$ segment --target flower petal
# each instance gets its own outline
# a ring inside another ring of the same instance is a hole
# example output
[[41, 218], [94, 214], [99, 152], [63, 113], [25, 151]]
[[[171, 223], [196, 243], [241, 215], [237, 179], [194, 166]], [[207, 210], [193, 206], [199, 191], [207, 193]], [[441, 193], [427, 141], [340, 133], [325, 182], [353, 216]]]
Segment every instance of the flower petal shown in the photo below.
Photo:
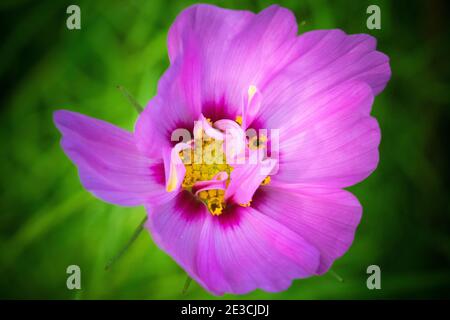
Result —
[[276, 221], [250, 207], [248, 208], [237, 207], [232, 211], [226, 212], [221, 216], [208, 218], [202, 230], [199, 240], [199, 252], [196, 260], [197, 265], [196, 276], [205, 284], [207, 289], [216, 294], [222, 294], [228, 292], [238, 294], [244, 294], [259, 288], [271, 292], [276, 292], [286, 290], [294, 279], [307, 277], [315, 274], [318, 267], [319, 259], [319, 252], [300, 236]]
[[181, 191], [171, 201], [159, 206], [147, 206], [148, 218], [145, 226], [149, 231], [154, 241], [158, 246], [172, 257], [186, 272], [200, 284], [205, 287], [203, 280], [196, 275], [196, 263], [199, 247], [199, 240], [201, 232], [206, 222], [210, 215], [207, 210], [204, 204], [195, 198], [192, 194], [187, 191]]
[[[273, 178], [273, 180], [291, 183], [303, 183], [335, 187], [345, 187], [350, 186], [366, 178], [376, 167], [378, 163], [378, 147], [380, 140], [380, 131], [377, 121], [369, 115], [373, 99], [373, 92], [367, 84], [361, 83], [347, 83], [336, 87], [316, 97], [309, 99], [304, 108], [300, 109], [288, 119], [284, 123], [280, 129], [279, 146], [279, 171]], [[274, 124], [281, 120], [272, 118]], [[270, 121], [270, 126], [274, 125]]]
[[163, 154], [166, 182], [166, 192], [177, 192], [181, 186], [186, 172], [185, 166], [180, 157], [179, 153], [183, 150], [192, 148], [188, 143], [180, 143], [176, 144], [172, 149], [166, 148]]
[[225, 212], [220, 216], [213, 216], [207, 212], [206, 207], [187, 193], [181, 193], [173, 201], [161, 206], [149, 208], [149, 219], [146, 226], [150, 231], [155, 242], [170, 255], [185, 269], [192, 278], [212, 293], [220, 295], [226, 292], [240, 294], [260, 288], [267, 291], [278, 291], [285, 290], [291, 283], [293, 279], [306, 277], [315, 273], [319, 263], [319, 255], [318, 251], [297, 234], [281, 224], [251, 208], [236, 207], [231, 211]]
[[268, 158], [263, 160], [259, 157], [262, 153], [257, 150], [249, 154], [251, 154], [247, 162], [248, 163], [235, 165], [230, 177], [230, 183], [225, 192], [225, 200], [238, 204], [248, 204], [252, 201], [253, 195], [265, 178], [270, 174], [277, 164], [277, 160]]
[[135, 127], [135, 135], [138, 148], [146, 155], [152, 158], [162, 157], [162, 150], [173, 145], [174, 139], [180, 137], [174, 134], [176, 129], [185, 129], [192, 132], [194, 122], [200, 118], [201, 114], [201, 90], [200, 86], [201, 82], [201, 63], [195, 43], [189, 42], [189, 49], [185, 51], [169, 68], [160, 79], [158, 85], [157, 94], [148, 104], [137, 120]]
[[219, 189], [222, 190], [226, 190], [226, 182], [228, 178], [228, 173], [224, 171], [217, 173], [211, 180], [199, 181], [194, 184], [192, 188], [192, 193], [194, 193], [197, 197], [200, 192], [210, 190], [215, 190]]
[[366, 82], [376, 95], [382, 91], [390, 78], [391, 74], [389, 59], [386, 55], [376, 50], [376, 39], [369, 35], [364, 34], [348, 35], [340, 30], [318, 30], [302, 34], [298, 39], [298, 58], [287, 66], [280, 72], [264, 87], [259, 89], [263, 92], [264, 98], [256, 121], [265, 124], [269, 121], [273, 123], [276, 118], [278, 127], [300, 110], [308, 108], [308, 101], [312, 98], [328, 91], [338, 85], [348, 82]]
[[277, 185], [273, 184], [260, 188], [255, 196], [252, 206], [257, 210], [287, 227], [295, 232], [317, 248], [320, 252], [320, 266], [317, 272], [321, 274], [326, 272], [335, 260], [344, 254], [353, 242], [355, 232], [361, 218], [362, 209], [357, 199], [349, 191], [322, 188], [303, 185]]
[[200, 131], [199, 139], [201, 139], [202, 135], [202, 130], [203, 132], [203, 129], [207, 136], [212, 138], [216, 140], [224, 140], [225, 137], [223, 132], [220, 131], [211, 126], [206, 118], [202, 115], [201, 115], [198, 121], [195, 123], [194, 128], [194, 138], [197, 139], [196, 133]]
[[225, 147], [225, 151], [227, 162], [232, 165], [239, 163], [244, 163], [245, 159], [246, 147], [246, 137], [245, 133], [240, 125], [234, 121], [227, 119], [222, 119], [215, 122], [214, 125], [217, 128], [223, 131]]
[[104, 201], [125, 206], [133, 206], [148, 203], [160, 203], [169, 200], [172, 196], [167, 193], [164, 188], [164, 169], [160, 160], [152, 160], [140, 154], [136, 147], [132, 134], [103, 121], [95, 119], [73, 112], [61, 110], [54, 113], [54, 122], [62, 134], [61, 144], [65, 153], [75, 164], [78, 168], [80, 179], [85, 188]]
[[247, 94], [244, 99], [243, 103], [242, 120], [242, 127], [247, 129], [259, 112], [260, 107], [262, 99], [261, 94], [256, 87], [252, 85], [249, 88]]
[[257, 14], [245, 11], [238, 11], [222, 9], [214, 6], [201, 4], [193, 6], [183, 11], [177, 18], [169, 32], [168, 42], [170, 59], [172, 63], [176, 61], [189, 50], [186, 46], [187, 39], [196, 42], [197, 54], [201, 57], [202, 63], [201, 68], [197, 70], [201, 75], [202, 82], [201, 87], [204, 116], [217, 120], [224, 118], [233, 119], [242, 112], [242, 100], [249, 87], [260, 87], [297, 56], [296, 40], [297, 26], [294, 15], [288, 10], [277, 6], [271, 6]]

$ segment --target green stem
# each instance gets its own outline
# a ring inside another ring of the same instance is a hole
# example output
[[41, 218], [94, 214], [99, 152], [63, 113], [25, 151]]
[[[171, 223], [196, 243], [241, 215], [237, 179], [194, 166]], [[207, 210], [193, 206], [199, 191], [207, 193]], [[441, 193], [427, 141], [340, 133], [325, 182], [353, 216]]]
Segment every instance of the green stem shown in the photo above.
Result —
[[182, 291], [182, 294], [186, 294], [187, 291], [192, 281], [192, 277], [191, 279], [188, 275], [187, 277]]
[[123, 93], [125, 97], [126, 97], [136, 110], [139, 114], [140, 113], [143, 111], [143, 108], [137, 101], [123, 86], [119, 85], [117, 85], [117, 89]]
[[340, 282], [344, 282], [344, 279], [334, 271], [331, 269], [330, 268], [329, 272], [336, 280]]
[[143, 229], [144, 223], [145, 223], [147, 219], [147, 214], [142, 221], [138, 226], [130, 239], [126, 244], [119, 252], [119, 253], [110, 260], [105, 267], [105, 270], [109, 270], [112, 265], [118, 260], [122, 257], [122, 256], [134, 242], [138, 237]]

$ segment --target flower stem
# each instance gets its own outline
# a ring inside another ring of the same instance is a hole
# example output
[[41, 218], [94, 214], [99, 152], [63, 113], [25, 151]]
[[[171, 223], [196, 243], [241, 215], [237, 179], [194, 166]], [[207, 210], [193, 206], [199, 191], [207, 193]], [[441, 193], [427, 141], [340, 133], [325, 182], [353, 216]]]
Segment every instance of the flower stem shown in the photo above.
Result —
[[340, 282], [344, 282], [344, 279], [334, 271], [331, 268], [329, 271], [330, 275], [332, 275], [336, 280]]
[[139, 114], [140, 113], [143, 111], [143, 108], [137, 101], [123, 86], [119, 85], [117, 85], [117, 89], [123, 93], [125, 97], [126, 97], [136, 110]]
[[123, 256], [123, 255], [134, 242], [138, 237], [143, 229], [144, 223], [145, 223], [147, 219], [147, 215], [146, 215], [134, 232], [132, 236], [128, 242], [126, 244], [119, 252], [119, 253], [110, 260], [105, 267], [105, 270], [109, 270], [112, 265]]
[[192, 277], [191, 279], [188, 275], [187, 277], [182, 291], [182, 294], [186, 294], [187, 291], [192, 281]]

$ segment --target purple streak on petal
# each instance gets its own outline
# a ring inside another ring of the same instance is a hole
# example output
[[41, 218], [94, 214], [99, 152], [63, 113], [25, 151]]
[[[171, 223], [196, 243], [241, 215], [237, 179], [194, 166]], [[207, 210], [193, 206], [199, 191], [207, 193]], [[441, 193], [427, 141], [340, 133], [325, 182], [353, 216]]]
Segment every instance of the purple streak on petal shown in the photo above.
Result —
[[80, 178], [84, 187], [102, 200], [115, 204], [126, 206], [134, 206], [146, 203], [158, 203], [167, 201], [172, 197], [165, 192], [161, 179], [163, 175], [161, 160], [151, 160], [141, 154], [137, 149], [132, 134], [103, 121], [95, 119], [73, 112], [61, 110], [54, 113], [54, 121], [62, 136], [61, 144], [65, 153], [77, 166]]
[[[273, 180], [291, 183], [305, 183], [339, 188], [350, 186], [366, 178], [376, 167], [378, 163], [378, 147], [380, 140], [380, 131], [377, 121], [369, 115], [373, 99], [373, 93], [370, 87], [363, 83], [345, 83], [307, 101], [304, 108], [300, 109], [288, 119], [284, 119], [284, 123], [280, 130], [280, 152], [279, 171], [273, 178]], [[278, 123], [282, 119], [272, 118], [273, 123]]]
[[343, 255], [348, 249], [353, 241], [356, 229], [361, 219], [362, 209], [357, 199], [349, 191], [302, 185], [276, 185], [271, 184], [260, 189], [255, 196], [253, 207], [257, 210], [291, 229], [317, 248], [320, 252], [320, 266], [317, 272], [321, 274], [326, 272], [335, 260]]

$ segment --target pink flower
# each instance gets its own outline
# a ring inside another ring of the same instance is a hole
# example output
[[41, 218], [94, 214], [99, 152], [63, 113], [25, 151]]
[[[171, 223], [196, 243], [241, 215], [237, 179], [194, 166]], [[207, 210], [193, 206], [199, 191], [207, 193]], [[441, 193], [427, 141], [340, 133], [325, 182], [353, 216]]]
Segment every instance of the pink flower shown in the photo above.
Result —
[[[246, 11], [227, 10], [208, 5], [195, 5], [182, 12], [171, 27], [168, 38], [170, 66], [160, 80], [157, 93], [138, 118], [134, 133], [129, 133], [110, 124], [68, 111], [57, 111], [54, 116], [56, 125], [63, 135], [61, 147], [78, 168], [81, 181], [85, 188], [104, 201], [123, 206], [145, 205], [148, 213], [147, 227], [158, 246], [169, 254], [189, 275], [210, 292], [220, 295], [226, 292], [241, 294], [260, 288], [267, 291], [281, 291], [289, 287], [293, 279], [325, 273], [334, 261], [349, 249], [363, 210], [357, 199], [343, 189], [365, 179], [377, 167], [380, 130], [377, 122], [370, 114], [374, 96], [382, 91], [390, 77], [389, 58], [376, 50], [376, 39], [366, 34], [348, 35], [340, 30], [317, 30], [297, 36], [297, 25], [293, 15], [288, 9], [272, 6], [257, 14]], [[248, 128], [277, 130], [279, 149], [272, 148], [272, 158], [266, 155], [273, 136], [260, 136], [256, 140], [229, 138], [233, 133], [240, 137]], [[218, 154], [227, 160], [224, 164], [188, 163], [200, 148], [200, 159], [206, 159], [205, 149], [216, 143], [219, 147]], [[172, 133], [181, 127], [194, 134], [194, 139], [177, 143], [172, 141]], [[266, 152], [256, 163], [239, 163], [229, 161], [232, 157], [259, 155]], [[210, 140], [193, 142], [202, 135]]]

